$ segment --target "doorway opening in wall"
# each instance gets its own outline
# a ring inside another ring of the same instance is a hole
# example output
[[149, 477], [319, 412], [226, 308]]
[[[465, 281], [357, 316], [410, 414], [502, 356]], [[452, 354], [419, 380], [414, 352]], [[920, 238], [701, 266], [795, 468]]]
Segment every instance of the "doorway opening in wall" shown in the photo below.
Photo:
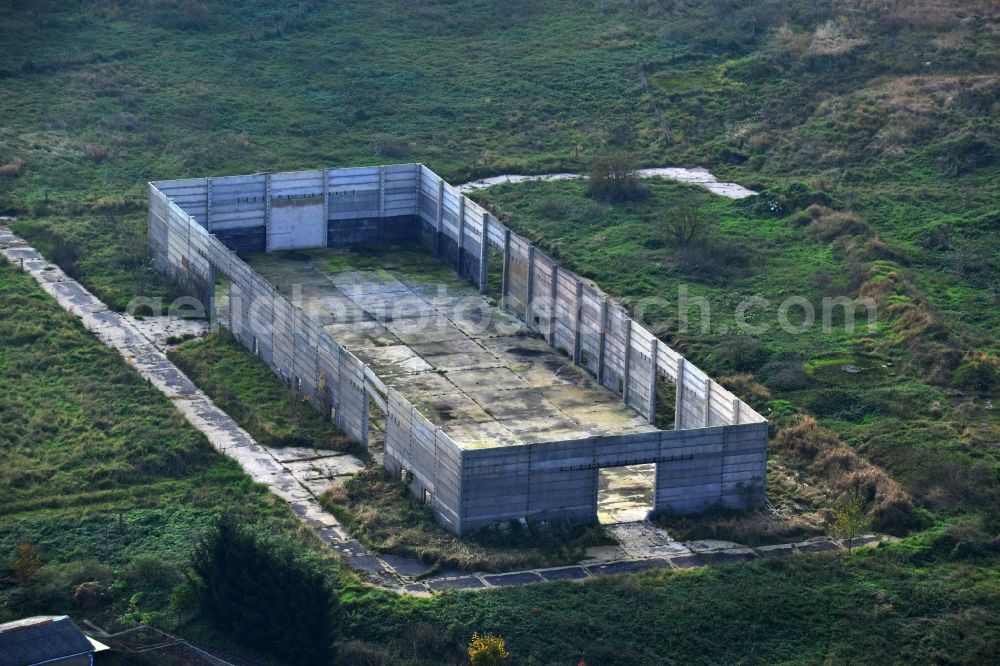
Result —
[[386, 404], [384, 397], [380, 395], [376, 396], [373, 392], [368, 393], [368, 436], [367, 447], [369, 452], [378, 464], [384, 464], [384, 450], [387, 415], [382, 406]]
[[655, 463], [649, 463], [599, 469], [598, 474], [598, 497], [597, 506], [598, 522], [605, 525], [610, 524], [643, 521], [653, 509], [653, 495], [655, 471]]

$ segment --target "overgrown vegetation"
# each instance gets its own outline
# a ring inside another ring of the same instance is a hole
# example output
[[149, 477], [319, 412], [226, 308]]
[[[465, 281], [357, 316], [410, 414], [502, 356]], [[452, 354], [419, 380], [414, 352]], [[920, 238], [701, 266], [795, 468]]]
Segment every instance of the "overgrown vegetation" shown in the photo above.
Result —
[[79, 613], [113, 627], [144, 621], [171, 627], [177, 619], [170, 600], [171, 589], [181, 583], [196, 535], [208, 528], [215, 514], [224, 513], [268, 528], [296, 541], [297, 522], [285, 506], [252, 481], [235, 464], [214, 451], [203, 436], [186, 423], [173, 406], [133, 370], [117, 353], [107, 348], [41, 290], [31, 278], [0, 261], [0, 363], [5, 381], [0, 386], [0, 468], [0, 620], [40, 613]]
[[[991, 385], [992, 355], [961, 349], [976, 342], [976, 335], [933, 311], [916, 284], [929, 271], [900, 250], [891, 250], [856, 213], [833, 210], [834, 203], [810, 186], [787, 187], [734, 203], [677, 185], [650, 182], [650, 200], [614, 205], [597, 224], [583, 225], [576, 211], [589, 206], [580, 182], [509, 184], [476, 195], [514, 227], [617, 296], [626, 298], [654, 329], [769, 417], [774, 431], [768, 493], [778, 513], [742, 517], [723, 513], [702, 518], [663, 518], [684, 536], [738, 537], [761, 544], [783, 536], [821, 533], [832, 517], [830, 509], [848, 493], [862, 492], [867, 513], [876, 529], [898, 534], [929, 524], [928, 510], [947, 508], [947, 514], [986, 512], [990, 525], [996, 524], [997, 460], [986, 444], [1000, 429], [990, 404], [975, 396], [955, 402], [953, 378], [968, 385]], [[675, 212], [680, 219], [696, 219], [705, 252], [693, 267], [686, 259], [689, 247], [661, 217]], [[844, 308], [832, 308], [824, 318], [823, 299], [842, 296], [871, 299], [879, 317], [874, 327], [868, 326], [869, 307], [860, 300], [852, 322]], [[785, 312], [786, 326], [781, 326], [781, 301], [793, 294], [807, 300], [817, 313], [811, 326]], [[955, 446], [943, 446], [926, 439], [933, 432], [947, 432]], [[761, 300], [739, 318], [739, 302], [751, 295]], [[558, 197], [563, 207], [555, 211], [548, 203]], [[656, 296], [652, 308], [638, 299]], [[948, 371], [964, 362], [964, 372]]]
[[648, 197], [649, 192], [645, 185], [639, 180], [638, 172], [631, 158], [624, 154], [617, 154], [607, 157], [595, 158], [587, 182], [587, 195], [595, 199], [607, 203], [614, 203], [640, 200]]
[[183, 342], [168, 351], [168, 357], [218, 405], [236, 420], [260, 444], [270, 447], [300, 447], [364, 452], [290, 387], [281, 383], [268, 367], [235, 341], [226, 328], [200, 339]]
[[[159, 313], [146, 306], [132, 310], [136, 314], [167, 314], [175, 300], [182, 296], [182, 291], [163, 274], [156, 271], [149, 253], [145, 217], [132, 213], [124, 213], [110, 205], [97, 204], [99, 212], [81, 212], [77, 215], [39, 219], [18, 220], [16, 231], [47, 258], [56, 263], [71, 277], [79, 281], [113, 310], [125, 312], [134, 298], [142, 297], [161, 304]], [[189, 309], [178, 306], [171, 314], [189, 314]]]
[[459, 538], [436, 524], [430, 508], [413, 497], [405, 485], [380, 467], [371, 467], [348, 479], [342, 487], [333, 487], [321, 497], [322, 504], [341, 520], [359, 540], [378, 551], [413, 557], [440, 567], [457, 567], [471, 570], [504, 571], [576, 562], [583, 557], [585, 547], [612, 543], [599, 526], [547, 523], [522, 525], [517, 521], [483, 528], [469, 538]]

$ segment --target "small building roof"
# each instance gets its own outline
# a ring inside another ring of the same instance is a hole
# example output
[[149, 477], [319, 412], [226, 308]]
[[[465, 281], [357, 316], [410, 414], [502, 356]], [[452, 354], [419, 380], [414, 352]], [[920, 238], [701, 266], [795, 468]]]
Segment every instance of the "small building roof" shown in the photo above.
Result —
[[0, 624], [0, 666], [28, 666], [77, 655], [94, 653], [95, 647], [68, 616], [36, 616], [11, 622]]

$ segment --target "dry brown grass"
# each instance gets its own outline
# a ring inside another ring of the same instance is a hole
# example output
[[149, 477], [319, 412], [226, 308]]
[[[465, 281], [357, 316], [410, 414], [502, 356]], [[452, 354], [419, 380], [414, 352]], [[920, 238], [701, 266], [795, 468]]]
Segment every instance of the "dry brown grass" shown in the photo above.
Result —
[[828, 241], [845, 236], [867, 236], [872, 232], [867, 224], [855, 213], [851, 211], [832, 211], [817, 207], [821, 209], [818, 216], [814, 217], [809, 226], [810, 231], [818, 240]]
[[11, 160], [1, 165], [0, 166], [0, 176], [18, 176], [25, 162], [20, 158], [15, 157]]
[[110, 156], [110, 152], [107, 147], [99, 144], [90, 144], [84, 148], [84, 153], [87, 158], [95, 162], [103, 162]]
[[822, 534], [822, 521], [817, 514], [803, 514], [788, 516], [779, 516], [767, 511], [744, 512], [720, 511], [698, 516], [666, 516], [658, 521], [666, 527], [673, 537], [680, 540], [715, 539], [730, 541], [755, 547], [767, 544], [792, 541]]
[[780, 430], [772, 441], [772, 447], [788, 454], [797, 460], [813, 461], [821, 452], [838, 447], [841, 443], [835, 433], [819, 425], [813, 417], [802, 415], [795, 423]]
[[821, 426], [811, 416], [801, 416], [796, 423], [781, 430], [773, 441], [773, 448], [784, 453], [822, 481], [834, 499], [859, 494], [866, 502], [866, 511], [874, 529], [899, 534], [904, 532], [913, 520], [914, 508], [912, 500], [906, 492], [879, 467], [866, 460], [841, 441], [834, 432]]
[[810, 470], [818, 474], [829, 477], [850, 472], [860, 466], [862, 462], [854, 450], [842, 445], [834, 448], [821, 451], [810, 466]]
[[899, 276], [894, 272], [889, 272], [887, 275], [874, 278], [863, 283], [858, 290], [859, 297], [872, 299], [880, 306], [884, 305], [888, 296], [895, 294], [899, 292], [900, 283]]
[[752, 406], [759, 406], [764, 405], [773, 398], [766, 386], [757, 381], [751, 373], [736, 373], [719, 377], [719, 383]]
[[245, 134], [232, 135], [231, 141], [232, 145], [236, 148], [243, 151], [249, 151], [252, 147], [251, 141], [249, 139]]
[[805, 52], [810, 55], [841, 55], [869, 42], [866, 38], [855, 35], [849, 24], [843, 19], [825, 21], [815, 28], [811, 36]]

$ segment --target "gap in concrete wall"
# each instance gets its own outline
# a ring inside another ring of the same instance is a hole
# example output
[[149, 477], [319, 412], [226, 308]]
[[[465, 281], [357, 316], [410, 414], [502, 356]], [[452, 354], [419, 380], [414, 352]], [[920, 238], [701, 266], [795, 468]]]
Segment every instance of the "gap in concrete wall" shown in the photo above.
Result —
[[494, 303], [498, 303], [501, 296], [503, 273], [503, 255], [502, 251], [490, 245], [488, 251], [486, 289], [485, 295]]
[[598, 521], [603, 524], [643, 521], [653, 509], [653, 501], [655, 464], [649, 463], [599, 469], [598, 474], [598, 488], [597, 509]]
[[662, 430], [669, 430], [674, 429], [675, 425], [676, 393], [676, 385], [671, 382], [664, 377], [660, 376], [657, 379], [656, 402], [656, 408], [654, 422], [656, 428]]
[[387, 414], [381, 407], [376, 400], [374, 396], [368, 395], [368, 436], [367, 447], [369, 452], [379, 464], [384, 464], [384, 455]]
[[230, 326], [229, 299], [231, 284], [229, 280], [217, 272], [215, 282], [214, 295], [212, 301], [212, 310], [209, 314], [209, 322], [214, 326], [220, 325], [229, 328]]

